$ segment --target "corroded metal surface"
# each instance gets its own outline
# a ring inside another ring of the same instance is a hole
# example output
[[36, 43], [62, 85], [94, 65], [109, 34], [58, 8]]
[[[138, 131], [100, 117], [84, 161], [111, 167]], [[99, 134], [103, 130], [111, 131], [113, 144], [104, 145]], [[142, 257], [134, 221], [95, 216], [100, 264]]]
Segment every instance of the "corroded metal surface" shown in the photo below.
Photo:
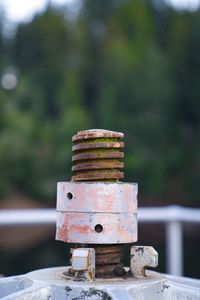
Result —
[[[123, 184], [117, 181], [125, 176], [122, 170], [124, 166], [123, 160], [124, 154], [121, 150], [124, 146], [123, 139], [123, 133], [108, 130], [98, 129], [79, 131], [72, 139], [73, 144], [72, 149], [73, 153], [72, 160], [72, 182], [66, 182], [58, 183], [57, 194], [57, 208], [58, 214], [56, 239], [71, 243], [85, 244], [85, 248], [92, 244], [95, 249], [97, 257], [96, 264], [96, 276], [108, 276], [120, 274], [124, 273], [123, 262], [123, 252], [119, 245], [123, 243], [129, 243], [137, 241], [137, 184]], [[100, 248], [99, 244], [106, 245], [102, 248], [102, 253], [98, 253]], [[116, 243], [116, 247], [111, 245]]]
[[[95, 264], [96, 262], [95, 271], [95, 278], [111, 278], [120, 277], [127, 278], [127, 272], [124, 267], [123, 264], [124, 252], [123, 245], [115, 244], [117, 245], [108, 245], [106, 244], [102, 245], [94, 244], [90, 244], [90, 248], [91, 246], [95, 251]], [[71, 257], [70, 261], [72, 262], [72, 254], [74, 250], [81, 246], [85, 249], [88, 246], [85, 244], [74, 244], [74, 248], [71, 248]], [[75, 273], [71, 267], [68, 272], [67, 276], [74, 277]]]
[[124, 134], [120, 132], [110, 131], [111, 130], [97, 129], [91, 129], [89, 130], [80, 131], [75, 135], [73, 136], [72, 141], [75, 142], [79, 141], [80, 140], [85, 140], [97, 138], [123, 138], [124, 136]]
[[[114, 214], [106, 213], [84, 213], [70, 212], [68, 213], [58, 212], [57, 223], [57, 228], [56, 239], [59, 240], [70, 243], [98, 244], [110, 244], [127, 243], [131, 243], [137, 241], [137, 215], [132, 213], [112, 213]], [[98, 228], [103, 228], [99, 232]]]
[[131, 249], [131, 262], [130, 260], [131, 271], [133, 275], [134, 278], [142, 278], [146, 276], [145, 272], [145, 268], [147, 267], [151, 267], [153, 268], [157, 267], [158, 263], [158, 254], [156, 250], [153, 247], [149, 246], [132, 246]]
[[109, 181], [122, 179], [124, 176], [123, 172], [119, 172], [115, 170], [111, 171], [100, 172], [94, 171], [91, 175], [91, 172], [90, 171], [86, 172], [82, 172], [73, 176], [72, 177], [73, 180], [80, 181], [91, 181], [96, 180], [103, 181], [107, 180]]
[[105, 180], [116, 181], [123, 178], [124, 174], [119, 170], [124, 167], [124, 163], [119, 160], [124, 157], [124, 153], [119, 150], [124, 147], [124, 143], [122, 142], [123, 134], [119, 132], [117, 132], [106, 130], [88, 130], [79, 132], [72, 138], [73, 144], [72, 149], [73, 153], [72, 160], [73, 164], [72, 169], [72, 181], [93, 181], [97, 180], [100, 181]]
[[88, 153], [84, 153], [73, 155], [72, 160], [72, 161], [87, 160], [93, 159], [97, 159], [104, 158], [102, 159], [111, 158], [124, 158], [124, 153], [122, 152], [115, 152], [110, 151], [110, 152], [95, 153], [95, 152]]
[[24, 275], [4, 278], [0, 279], [0, 298], [3, 300], [12, 300], [17, 299], [30, 300], [36, 300], [40, 299], [47, 300], [90, 300], [132, 300], [130, 299], [139, 300], [143, 299], [154, 300], [175, 300], [179, 299], [196, 300], [200, 300], [200, 280], [197, 280], [188, 278], [168, 276], [163, 274], [159, 274], [155, 272], [147, 271], [147, 275], [144, 279], [122, 278], [116, 278], [108, 279], [96, 278], [93, 282], [89, 281], [74, 281], [73, 279], [67, 278], [64, 274], [68, 269], [68, 267], [61, 267], [57, 268], [52, 268], [34, 271]]
[[91, 150], [96, 149], [104, 149], [105, 147], [106, 151], [108, 149], [123, 148], [125, 143], [117, 141], [113, 142], [100, 142], [97, 140], [95, 141], [90, 141], [86, 143], [84, 140], [84, 143], [75, 144], [72, 148], [73, 153], [74, 152], [91, 149]]
[[57, 228], [56, 239], [71, 243], [98, 244], [108, 244], [131, 243], [137, 241], [137, 184], [121, 183], [101, 183], [95, 182], [91, 183], [87, 182], [82, 183], [68, 182], [58, 183], [57, 194]]
[[96, 257], [96, 277], [109, 278], [109, 277], [122, 276], [126, 274], [126, 272], [123, 266], [123, 257], [124, 259], [123, 246], [121, 245], [104, 245], [102, 246], [100, 245], [95, 247]]
[[90, 281], [94, 280], [95, 276], [95, 250], [92, 248], [76, 248], [78, 249], [74, 249], [72, 255], [72, 269], [74, 272], [74, 279], [77, 280], [90, 280]]
[[133, 183], [106, 183], [92, 182], [94, 183], [84, 182], [79, 183], [73, 182], [59, 182], [57, 185], [57, 212], [74, 212], [81, 213], [79, 212], [98, 213], [137, 213], [137, 198], [138, 188], [137, 184]]

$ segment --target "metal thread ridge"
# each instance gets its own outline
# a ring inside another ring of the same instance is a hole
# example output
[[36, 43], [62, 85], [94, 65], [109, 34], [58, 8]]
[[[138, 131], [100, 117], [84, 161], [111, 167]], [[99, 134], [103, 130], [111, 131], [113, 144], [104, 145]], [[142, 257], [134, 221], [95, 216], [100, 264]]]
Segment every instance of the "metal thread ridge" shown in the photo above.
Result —
[[[124, 153], [119, 150], [124, 149], [124, 144], [122, 141], [124, 134], [120, 132], [98, 129], [93, 129], [91, 130], [79, 131], [72, 139], [73, 144], [72, 149], [73, 154], [72, 159], [72, 181], [107, 181], [114, 182], [124, 178], [124, 173], [120, 171], [124, 168], [124, 163], [119, 160], [124, 158]], [[93, 245], [96, 255], [96, 277], [105, 277], [122, 276], [125, 272], [123, 265], [123, 245], [110, 245]]]
[[84, 131], [79, 131], [72, 139], [73, 144], [72, 149], [73, 154], [72, 159], [73, 166], [72, 167], [72, 181], [116, 181], [124, 178], [124, 173], [120, 171], [124, 167], [124, 163], [119, 159], [123, 159], [124, 153], [120, 151], [124, 146], [122, 140], [124, 136], [123, 133], [106, 130], [88, 130]]

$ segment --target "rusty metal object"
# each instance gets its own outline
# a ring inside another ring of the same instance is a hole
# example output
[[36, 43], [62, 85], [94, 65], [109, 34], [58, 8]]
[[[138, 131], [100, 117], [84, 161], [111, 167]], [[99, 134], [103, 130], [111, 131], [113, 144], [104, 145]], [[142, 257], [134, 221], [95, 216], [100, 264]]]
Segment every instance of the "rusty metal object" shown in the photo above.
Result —
[[[127, 270], [126, 272], [124, 268], [123, 261], [124, 257], [123, 244], [119, 245], [118, 244], [114, 245], [101, 245], [93, 244], [95, 245], [90, 244], [90, 248], [91, 246], [95, 251], [95, 277], [98, 278], [106, 278], [123, 277], [123, 275], [127, 274]], [[73, 259], [72, 257], [72, 253], [73, 255], [75, 249], [79, 248], [81, 246], [82, 248], [86, 248], [89, 246], [86, 244], [74, 244], [74, 248], [71, 248], [71, 260], [70, 258], [71, 264]], [[69, 268], [68, 272], [64, 275], [71, 277], [75, 277], [75, 271], [73, 268]], [[82, 276], [81, 273], [77, 276]]]
[[58, 213], [57, 232], [56, 239], [64, 241], [69, 243], [100, 244], [104, 243], [109, 244], [130, 243], [137, 240], [137, 220], [136, 215], [132, 214], [119, 214], [99, 213], [93, 214], [85, 213]]
[[137, 184], [131, 183], [127, 183], [119, 182], [121, 183], [95, 182], [92, 183], [88, 182], [83, 182], [79, 183], [73, 182], [59, 182], [57, 185], [57, 211], [65, 213], [65, 212], [100, 213], [133, 213], [131, 214], [137, 213], [137, 195], [138, 191]]
[[78, 280], [78, 281], [82, 280], [86, 280], [93, 281], [95, 277], [95, 250], [92, 248], [76, 248], [78, 249], [74, 249], [72, 253], [72, 274], [74, 271], [74, 280]]
[[134, 278], [143, 278], [146, 276], [145, 272], [145, 268], [147, 267], [151, 267], [153, 268], [157, 267], [158, 263], [158, 254], [156, 250], [153, 247], [149, 246], [132, 246], [131, 249], [131, 260], [130, 264], [131, 270], [132, 273]]
[[123, 178], [124, 174], [121, 170], [125, 166], [122, 161], [124, 154], [121, 150], [124, 146], [122, 140], [124, 136], [122, 133], [112, 131], [111, 130], [90, 130], [80, 131], [72, 138], [73, 144], [72, 149], [73, 153], [72, 160], [72, 182], [58, 182], [57, 195], [57, 211], [58, 213], [56, 239], [69, 243], [74, 243], [74, 248], [79, 247], [94, 247], [96, 254], [96, 277], [108, 277], [123, 276], [125, 272], [123, 265], [123, 244], [132, 243], [137, 241], [137, 184], [125, 183], [119, 182], [119, 179]]
[[108, 180], [110, 181], [114, 180], [118, 180], [124, 177], [124, 174], [121, 172], [116, 172], [116, 170], [112, 170], [114, 171], [104, 172], [93, 172], [93, 174], [92, 175], [90, 171], [88, 172], [80, 172], [71, 178], [76, 179], [76, 181], [91, 181], [95, 179], [95, 180], [102, 181]]
[[124, 136], [124, 134], [120, 132], [118, 132], [102, 129], [92, 129], [88, 130], [80, 131], [75, 135], [73, 136], [72, 141], [75, 142], [79, 141], [80, 140], [84, 140], [98, 138], [123, 138]]
[[[78, 132], [72, 139], [74, 144], [72, 148], [73, 153], [72, 160], [73, 164], [72, 169], [73, 175], [71, 180], [78, 181], [103, 181], [107, 180], [116, 181], [124, 178], [124, 173], [119, 171], [124, 167], [124, 163], [119, 160], [124, 157], [124, 153], [119, 150], [124, 147], [124, 143], [121, 141], [124, 137], [123, 133], [105, 130], [88, 130]], [[136, 214], [132, 219], [132, 225], [128, 222], [123, 222], [118, 216], [114, 215], [102, 215], [101, 213], [99, 223], [96, 228], [93, 243], [98, 243], [100, 239], [104, 238], [104, 243], [112, 243], [127, 242], [127, 229], [132, 228], [132, 231], [137, 232], [136, 225]], [[115, 212], [119, 206], [118, 213], [122, 212], [123, 208], [132, 201], [127, 201], [126, 195], [121, 201], [119, 201], [120, 192], [123, 196], [123, 191], [116, 193], [113, 189], [113, 193], [108, 193], [109, 186], [94, 185], [89, 191], [89, 195], [85, 195], [85, 190], [84, 188], [81, 194], [86, 196], [82, 198], [88, 199], [92, 199], [92, 205], [90, 200], [89, 203], [89, 211], [100, 212]], [[123, 257], [122, 250], [117, 251], [119, 246], [106, 246], [108, 247], [95, 248], [96, 252], [96, 277], [101, 276], [114, 274], [117, 264], [121, 265]], [[136, 213], [136, 209], [137, 204], [134, 203], [135, 207], [131, 209], [127, 209], [126, 212]], [[100, 254], [98, 249], [102, 249], [105, 251]], [[87, 211], [87, 203], [84, 202], [84, 206]], [[134, 240], [137, 240], [137, 236], [134, 234]], [[119, 238], [124, 235], [124, 240]], [[137, 196], [133, 198], [137, 201]], [[95, 222], [98, 222], [95, 217]], [[90, 232], [94, 229], [90, 227], [91, 231]], [[90, 238], [93, 238], [90, 233]], [[93, 209], [93, 203], [95, 207]], [[131, 213], [129, 219], [131, 219]], [[113, 232], [115, 227], [115, 233]], [[106, 253], [107, 250], [109, 254]]]
[[115, 183], [83, 182], [79, 183], [73, 182], [59, 182], [57, 190], [57, 212], [58, 216], [57, 221], [57, 228], [56, 239], [71, 243], [96, 244], [110, 244], [131, 243], [137, 241], [137, 184], [125, 183]]
[[124, 167], [124, 163], [119, 160], [124, 157], [124, 153], [119, 150], [124, 147], [124, 143], [121, 141], [124, 136], [123, 133], [105, 130], [87, 130], [78, 132], [72, 139], [73, 143], [72, 149], [73, 153], [72, 160], [73, 164], [72, 169], [72, 181], [100, 181], [104, 180], [115, 181], [124, 178], [124, 173], [119, 171]]
[[104, 277], [104, 278], [108, 277], [123, 276], [126, 272], [123, 266], [124, 253], [123, 252], [123, 245], [106, 245], [100, 246], [100, 245], [95, 247], [96, 257], [96, 277], [100, 277], [98, 278]]

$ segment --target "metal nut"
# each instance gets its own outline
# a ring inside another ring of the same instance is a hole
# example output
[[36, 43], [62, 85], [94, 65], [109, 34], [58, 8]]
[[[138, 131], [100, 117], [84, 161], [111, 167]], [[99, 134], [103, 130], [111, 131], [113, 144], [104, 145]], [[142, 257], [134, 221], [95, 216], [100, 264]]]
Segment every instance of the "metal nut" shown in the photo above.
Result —
[[92, 248], [76, 248], [78, 249], [74, 249], [72, 255], [72, 268], [75, 273], [75, 279], [78, 280], [82, 279], [83, 280], [90, 280], [90, 281], [94, 280], [95, 276], [95, 250]]

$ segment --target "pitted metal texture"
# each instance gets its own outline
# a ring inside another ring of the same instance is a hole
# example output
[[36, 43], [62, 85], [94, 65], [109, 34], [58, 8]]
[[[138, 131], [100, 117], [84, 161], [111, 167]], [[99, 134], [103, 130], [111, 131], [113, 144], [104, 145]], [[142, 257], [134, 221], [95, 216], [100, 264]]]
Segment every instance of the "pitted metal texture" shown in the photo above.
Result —
[[137, 184], [121, 183], [100, 183], [96, 182], [90, 183], [86, 182], [82, 183], [63, 182], [58, 183], [57, 194], [57, 228], [56, 239], [71, 243], [96, 244], [112, 244], [131, 243], [137, 241]]
[[143, 279], [133, 279], [129, 278], [125, 279], [121, 278], [103, 279], [96, 279], [93, 281], [74, 281], [73, 279], [67, 278], [64, 274], [68, 267], [59, 267], [39, 270], [28, 273], [29, 274], [0, 279], [0, 298], [3, 300], [36, 300], [40, 299], [45, 300], [110, 300], [139, 300], [143, 299], [154, 300], [175, 300], [179, 299], [196, 300], [200, 300], [200, 281], [198, 280], [161, 274], [155, 272], [147, 271], [147, 277]]
[[91, 130], [80, 131], [72, 138], [73, 144], [72, 149], [73, 153], [72, 160], [73, 164], [72, 169], [72, 181], [104, 181], [106, 180], [111, 181], [115, 181], [124, 178], [124, 173], [119, 170], [124, 167], [124, 163], [119, 160], [124, 157], [124, 153], [119, 150], [124, 147], [124, 143], [122, 142], [122, 138], [124, 137], [123, 133], [113, 131], [98, 129], [93, 129]]

